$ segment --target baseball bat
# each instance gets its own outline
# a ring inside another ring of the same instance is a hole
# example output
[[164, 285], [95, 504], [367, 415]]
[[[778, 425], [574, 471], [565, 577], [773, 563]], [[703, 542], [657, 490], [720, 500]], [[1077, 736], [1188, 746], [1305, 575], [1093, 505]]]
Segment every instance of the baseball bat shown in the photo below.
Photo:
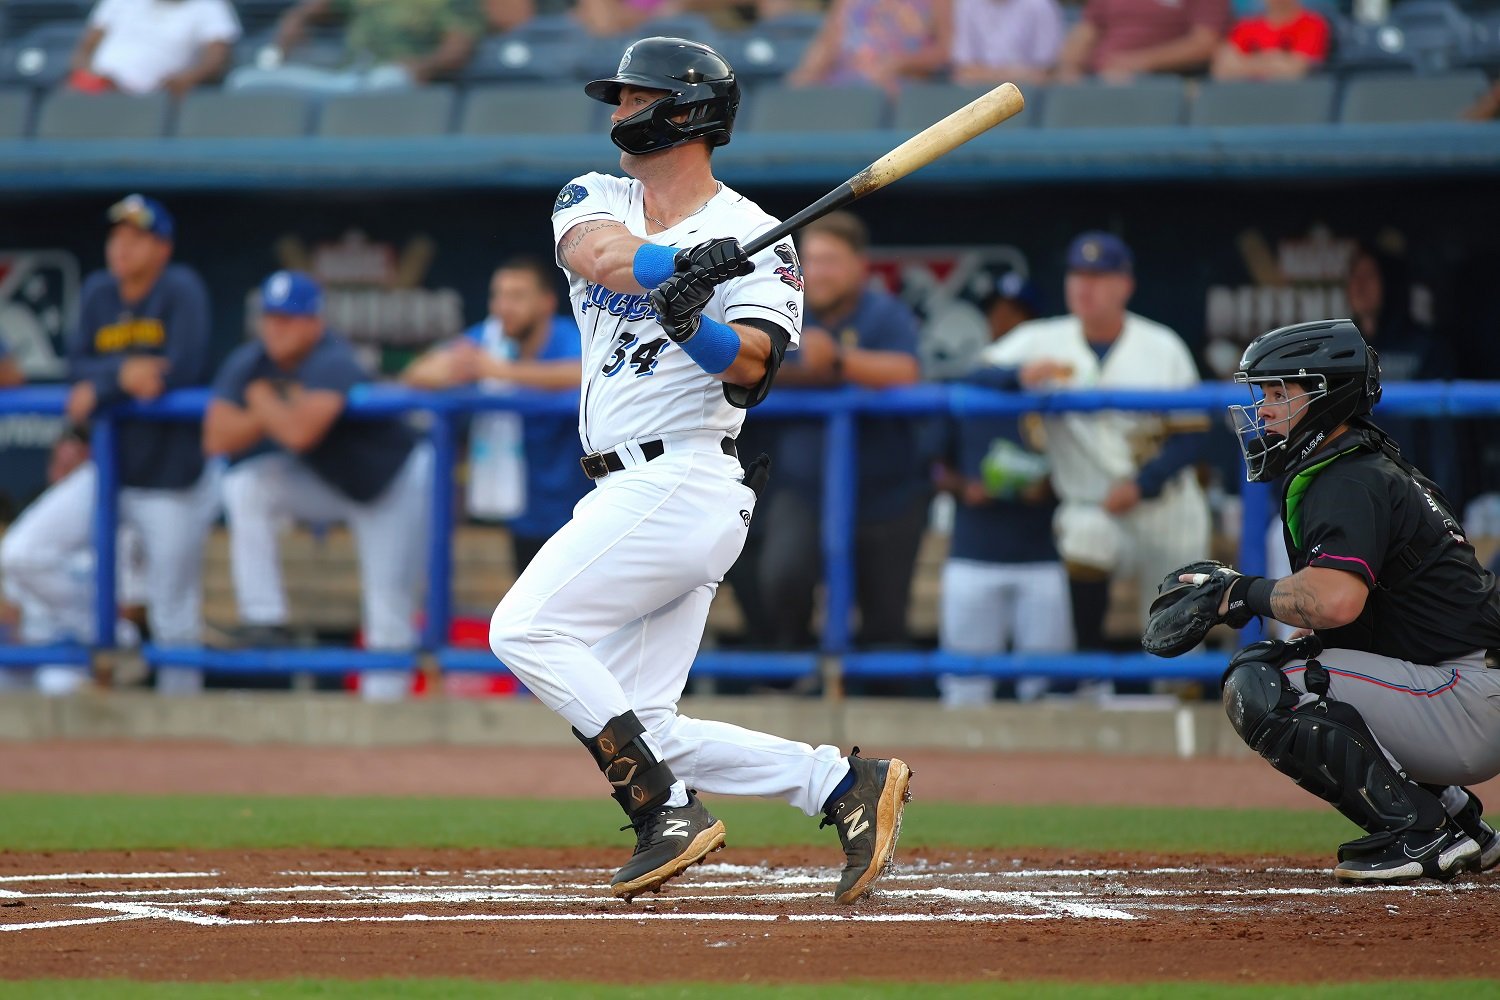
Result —
[[940, 120], [904, 142], [801, 211], [744, 245], [746, 256], [753, 256], [810, 222], [890, 184], [930, 163], [978, 135], [1019, 113], [1024, 107], [1023, 95], [1013, 83], [1004, 83]]

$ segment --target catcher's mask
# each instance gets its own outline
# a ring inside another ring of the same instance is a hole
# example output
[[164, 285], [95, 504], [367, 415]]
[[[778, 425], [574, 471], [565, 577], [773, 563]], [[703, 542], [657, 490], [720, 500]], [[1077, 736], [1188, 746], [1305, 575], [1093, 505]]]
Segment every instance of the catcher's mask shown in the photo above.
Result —
[[642, 110], [614, 124], [609, 137], [624, 152], [641, 155], [704, 138], [711, 148], [729, 143], [741, 95], [732, 67], [715, 49], [701, 43], [680, 38], [652, 37], [639, 40], [626, 48], [614, 77], [590, 81], [585, 88], [586, 95], [607, 104], [618, 105], [623, 84], [668, 92]]
[[1369, 413], [1381, 396], [1378, 357], [1352, 322], [1345, 319], [1300, 324], [1273, 330], [1249, 344], [1233, 380], [1249, 388], [1251, 404], [1229, 406], [1245, 463], [1247, 482], [1274, 480], [1317, 449], [1336, 426]]

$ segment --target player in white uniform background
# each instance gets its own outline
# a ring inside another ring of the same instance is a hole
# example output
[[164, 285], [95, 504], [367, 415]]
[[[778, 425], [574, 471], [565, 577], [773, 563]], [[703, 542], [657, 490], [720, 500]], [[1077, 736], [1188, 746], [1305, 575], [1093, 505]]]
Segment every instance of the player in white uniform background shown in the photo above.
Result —
[[[1103, 648], [1102, 626], [1110, 577], [1125, 574], [1137, 580], [1143, 622], [1162, 576], [1177, 567], [1208, 556], [1210, 527], [1209, 509], [1194, 468], [1208, 424], [1201, 413], [1162, 414], [1131, 411], [1065, 412], [1045, 419], [1045, 447], [1059, 504], [1054, 520], [1058, 550], [1068, 570], [1079, 649]], [[981, 352], [981, 363], [991, 367], [988, 383], [1001, 388], [1107, 388], [1163, 390], [1196, 386], [1201, 379], [1189, 348], [1173, 330], [1125, 309], [1134, 291], [1133, 256], [1122, 240], [1108, 233], [1088, 232], [1077, 237], [1068, 249], [1066, 288], [1068, 315], [1025, 322]]]
[[[732, 69], [712, 48], [682, 39], [648, 37], [626, 48], [615, 77], [588, 84], [587, 95], [615, 106], [611, 131], [626, 178], [590, 173], [563, 186], [552, 211], [558, 261], [567, 273], [584, 349], [579, 429], [594, 490], [577, 505], [573, 519], [546, 543], [496, 609], [490, 633], [492, 651], [537, 697], [567, 720], [609, 780], [638, 837], [634, 855], [612, 879], [612, 892], [627, 899], [654, 889], [724, 845], [726, 832], [692, 791], [779, 797], [837, 827], [848, 858], [837, 899], [850, 903], [864, 894], [893, 852], [910, 771], [902, 761], [868, 759], [676, 713], [718, 583], [739, 554], [757, 501], [733, 446], [748, 408], [765, 397], [784, 352], [799, 336], [802, 305], [800, 266], [789, 238], [749, 261], [738, 243], [774, 226], [777, 220], [712, 176], [711, 150], [728, 142], [740, 96]], [[749, 482], [765, 473], [758, 460]]]

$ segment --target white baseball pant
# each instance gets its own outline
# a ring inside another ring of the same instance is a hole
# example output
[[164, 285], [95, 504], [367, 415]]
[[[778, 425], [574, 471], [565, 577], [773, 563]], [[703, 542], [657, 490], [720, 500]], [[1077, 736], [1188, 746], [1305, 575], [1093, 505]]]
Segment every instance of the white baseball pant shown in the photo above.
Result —
[[[1069, 652], [1075, 648], [1067, 573], [1061, 562], [1019, 563], [995, 563], [955, 558], [947, 560], [942, 572], [939, 632], [940, 647], [947, 652], [976, 655], [1003, 653], [1009, 648], [1017, 652]], [[937, 679], [942, 703], [949, 708], [987, 704], [994, 698], [995, 679], [983, 676], [944, 674]], [[1032, 701], [1048, 689], [1046, 677], [1017, 677], [1017, 698]]]

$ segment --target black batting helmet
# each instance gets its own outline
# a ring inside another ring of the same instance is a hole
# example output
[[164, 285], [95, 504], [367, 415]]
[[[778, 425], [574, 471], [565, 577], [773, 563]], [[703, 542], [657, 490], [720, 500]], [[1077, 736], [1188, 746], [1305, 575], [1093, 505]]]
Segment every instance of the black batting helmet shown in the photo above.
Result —
[[[1265, 481], [1283, 474], [1293, 460], [1309, 455], [1336, 426], [1369, 414], [1382, 395], [1378, 357], [1352, 320], [1338, 319], [1299, 324], [1274, 330], [1255, 339], [1244, 352], [1234, 381], [1251, 386], [1252, 405], [1229, 407], [1237, 423], [1249, 481]], [[1307, 413], [1289, 436], [1262, 421], [1258, 412], [1267, 385], [1280, 385], [1290, 414]], [[1303, 390], [1294, 396], [1285, 389], [1289, 381]]]
[[[739, 88], [732, 67], [716, 50], [704, 44], [682, 38], [650, 37], [636, 41], [625, 50], [614, 77], [589, 82], [584, 89], [590, 97], [608, 104], [620, 104], [620, 88], [625, 85], [669, 91], [668, 95], [612, 126], [611, 139], [621, 149], [632, 154], [644, 154], [704, 138], [711, 147], [728, 144], [740, 100]], [[686, 120], [672, 120], [686, 113]]]

